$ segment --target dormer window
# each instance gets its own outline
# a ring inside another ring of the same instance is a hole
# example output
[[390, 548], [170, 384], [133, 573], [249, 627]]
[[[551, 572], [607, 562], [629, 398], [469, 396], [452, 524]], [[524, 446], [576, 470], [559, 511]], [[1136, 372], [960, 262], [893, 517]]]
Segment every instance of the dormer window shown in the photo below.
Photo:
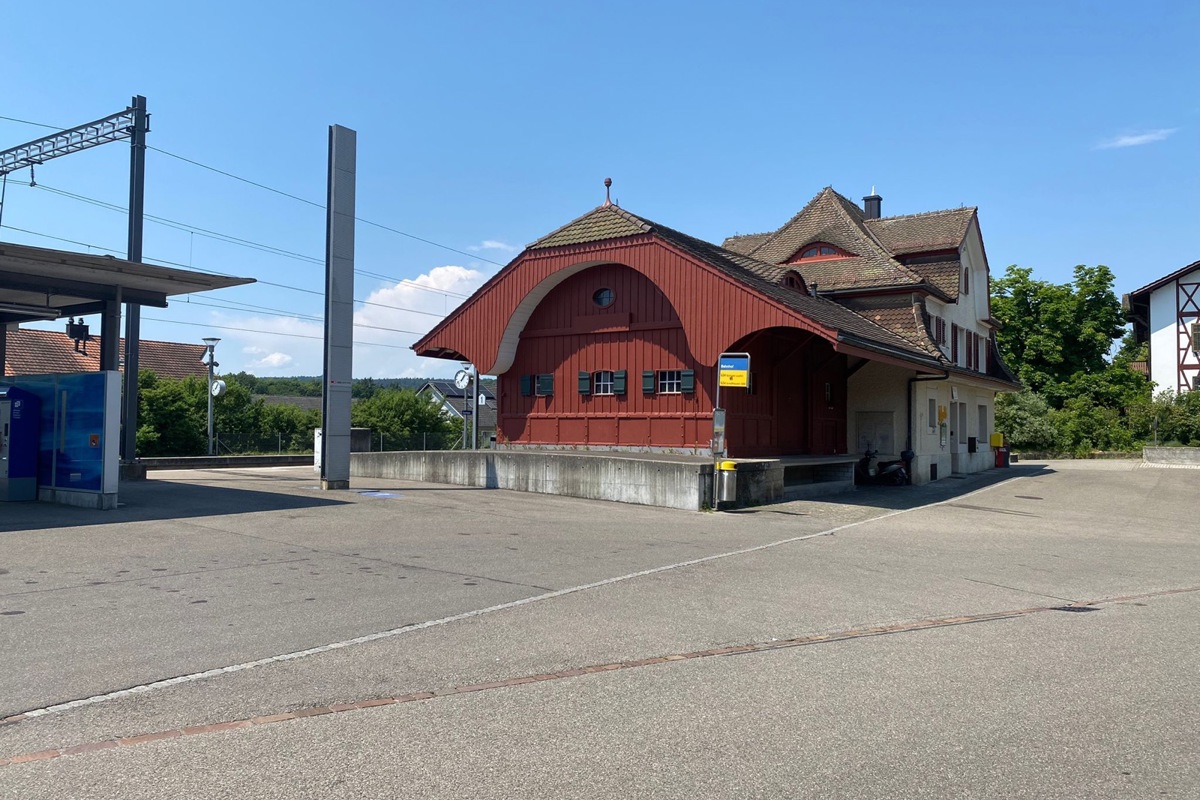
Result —
[[784, 277], [782, 281], [783, 285], [789, 288], [804, 294], [808, 294], [808, 288], [802, 276], [794, 270], [790, 270]]
[[802, 261], [816, 261], [851, 257], [853, 255], [830, 244], [818, 242], [806, 246], [799, 251], [788, 263], [796, 263]]

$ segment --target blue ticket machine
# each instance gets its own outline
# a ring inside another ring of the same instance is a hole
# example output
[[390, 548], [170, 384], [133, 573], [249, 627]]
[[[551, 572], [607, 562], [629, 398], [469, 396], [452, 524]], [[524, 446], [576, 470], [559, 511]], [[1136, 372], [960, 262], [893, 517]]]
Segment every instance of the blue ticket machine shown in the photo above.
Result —
[[38, 456], [40, 441], [40, 402], [38, 397], [30, 392], [12, 386], [0, 386], [0, 501], [28, 501], [37, 499]]

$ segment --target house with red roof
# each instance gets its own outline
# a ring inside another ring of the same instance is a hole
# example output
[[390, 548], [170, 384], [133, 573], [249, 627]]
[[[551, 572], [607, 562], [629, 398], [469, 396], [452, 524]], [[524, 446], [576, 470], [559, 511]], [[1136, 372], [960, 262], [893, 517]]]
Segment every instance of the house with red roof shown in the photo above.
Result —
[[[988, 443], [994, 428], [994, 395], [1020, 387], [997, 353], [989, 297], [989, 269], [975, 207], [884, 218], [879, 195], [866, 196], [862, 207], [827, 187], [775, 231], [728, 237], [719, 247], [606, 202], [527, 246], [517, 257], [413, 346], [418, 355], [469, 361], [497, 380], [497, 447], [712, 454], [717, 393], [724, 411], [726, 452], [734, 459], [839, 456], [877, 449], [881, 458], [909, 457], [914, 483], [982, 470], [996, 463]], [[718, 360], [725, 353], [749, 354], [748, 386], [718, 389]]]
[[[60, 373], [93, 372], [100, 370], [100, 336], [89, 336], [86, 341], [77, 341], [62, 332], [27, 328], [10, 328], [7, 332], [7, 344], [3, 375], [8, 376]], [[207, 368], [202, 361], [207, 349], [204, 345], [157, 341], [141, 339], [139, 351], [139, 370], [153, 372], [160, 377], [179, 379], [194, 377], [207, 378]], [[120, 364], [124, 363], [124, 337], [119, 346]]]

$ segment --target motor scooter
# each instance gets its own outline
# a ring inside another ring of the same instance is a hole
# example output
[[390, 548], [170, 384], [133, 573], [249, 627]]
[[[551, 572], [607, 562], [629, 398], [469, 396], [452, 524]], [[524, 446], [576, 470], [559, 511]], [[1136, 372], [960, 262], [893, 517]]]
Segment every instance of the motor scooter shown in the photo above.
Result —
[[899, 460], [874, 463], [879, 452], [868, 448], [863, 457], [857, 463], [855, 469], [855, 484], [860, 485], [874, 484], [893, 485], [904, 485], [908, 483], [908, 475], [904, 460]]

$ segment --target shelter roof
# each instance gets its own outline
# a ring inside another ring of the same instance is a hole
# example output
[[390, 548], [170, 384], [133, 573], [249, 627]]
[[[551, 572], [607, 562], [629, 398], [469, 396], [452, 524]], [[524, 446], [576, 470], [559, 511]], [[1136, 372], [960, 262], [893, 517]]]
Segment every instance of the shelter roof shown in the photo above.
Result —
[[167, 297], [252, 283], [253, 279], [211, 274], [128, 261], [114, 257], [55, 250], [4, 242], [0, 242], [0, 322], [53, 319], [98, 312], [104, 301], [119, 301], [166, 308]]

